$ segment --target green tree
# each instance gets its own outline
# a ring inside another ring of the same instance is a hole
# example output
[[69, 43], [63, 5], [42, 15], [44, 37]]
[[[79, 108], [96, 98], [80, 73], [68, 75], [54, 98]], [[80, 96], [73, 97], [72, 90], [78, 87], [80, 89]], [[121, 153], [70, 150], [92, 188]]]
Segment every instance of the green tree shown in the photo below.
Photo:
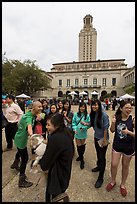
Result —
[[3, 62], [2, 67], [2, 92], [5, 93], [13, 93], [16, 95], [24, 92], [25, 93], [31, 95], [33, 95], [33, 93], [41, 89], [45, 89], [48, 87], [49, 87], [48, 79], [45, 71], [41, 70], [35, 63], [37, 61], [25, 60], [23, 63], [17, 60], [10, 60], [12, 61], [7, 60], [6, 62]]

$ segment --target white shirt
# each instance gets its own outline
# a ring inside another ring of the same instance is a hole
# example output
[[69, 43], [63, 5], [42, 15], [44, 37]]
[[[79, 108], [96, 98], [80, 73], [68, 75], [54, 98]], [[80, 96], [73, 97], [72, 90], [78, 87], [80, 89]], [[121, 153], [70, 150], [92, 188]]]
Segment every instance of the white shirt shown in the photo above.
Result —
[[21, 118], [23, 114], [23, 112], [19, 106], [20, 105], [18, 105], [13, 102], [10, 106], [9, 104], [7, 108], [6, 107], [6, 112], [5, 117], [7, 118], [8, 122], [13, 123], [19, 122], [19, 121]]

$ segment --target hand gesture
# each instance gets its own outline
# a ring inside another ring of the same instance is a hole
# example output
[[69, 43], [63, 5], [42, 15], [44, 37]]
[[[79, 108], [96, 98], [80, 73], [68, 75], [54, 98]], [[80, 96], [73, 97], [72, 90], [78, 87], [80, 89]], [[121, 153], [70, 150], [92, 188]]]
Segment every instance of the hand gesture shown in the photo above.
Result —
[[36, 120], [37, 121], [41, 121], [41, 119], [42, 119], [40, 115], [37, 115]]
[[64, 117], [66, 117], [67, 113], [68, 112], [64, 111], [63, 112]]

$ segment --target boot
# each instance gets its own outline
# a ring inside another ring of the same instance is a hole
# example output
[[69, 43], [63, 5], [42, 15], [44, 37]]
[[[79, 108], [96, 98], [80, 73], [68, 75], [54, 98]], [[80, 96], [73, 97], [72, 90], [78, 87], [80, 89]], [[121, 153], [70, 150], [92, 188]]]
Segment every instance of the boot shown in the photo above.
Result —
[[77, 144], [77, 151], [79, 156], [78, 157], [76, 160], [76, 161], [80, 161], [80, 152], [81, 146], [78, 146]]
[[84, 163], [85, 163], [83, 159], [80, 161], [80, 168], [83, 169], [84, 169]]
[[20, 169], [19, 165], [20, 159], [15, 159], [13, 163], [10, 167], [12, 169], [16, 169], [18, 172]]
[[26, 175], [24, 174], [19, 176], [19, 181], [18, 186], [23, 188], [27, 188], [33, 185], [33, 183], [29, 181], [26, 180]]
[[86, 144], [79, 146], [81, 147], [80, 150], [80, 159], [81, 157], [80, 164], [80, 168], [83, 169], [84, 169], [84, 164], [85, 164], [83, 156], [85, 151], [85, 146]]

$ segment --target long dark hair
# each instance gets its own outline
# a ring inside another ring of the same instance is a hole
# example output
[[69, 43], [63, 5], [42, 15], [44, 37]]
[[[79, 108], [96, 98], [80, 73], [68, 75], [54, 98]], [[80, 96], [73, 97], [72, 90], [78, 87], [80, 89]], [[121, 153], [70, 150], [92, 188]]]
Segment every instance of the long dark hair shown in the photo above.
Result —
[[79, 103], [79, 105], [78, 114], [77, 112], [78, 117], [81, 117], [80, 107], [84, 106], [85, 108], [84, 113], [85, 117], [85, 121], [87, 117], [87, 107], [86, 103], [82, 101], [82, 102]]
[[98, 111], [96, 122], [98, 128], [101, 129], [101, 125], [102, 111], [102, 107], [101, 102], [97, 99], [91, 102], [91, 109], [90, 116], [91, 126], [94, 127], [94, 123], [96, 111], [93, 111], [92, 106], [93, 105], [98, 104], [99, 107], [97, 113]]
[[54, 105], [56, 108], [56, 112], [55, 113], [59, 112], [58, 111], [58, 108], [56, 104], [54, 103], [53, 102], [50, 106], [49, 116], [50, 115], [55, 114], [51, 112], [51, 107]]
[[67, 111], [66, 110], [64, 106], [67, 102], [69, 105], [67, 112], [67, 115], [66, 115], [68, 118], [68, 115], [71, 110], [71, 105], [69, 100], [67, 99], [66, 98], [63, 102], [63, 111]]
[[74, 148], [75, 150], [74, 145], [73, 138], [74, 138], [72, 133], [69, 129], [69, 128], [66, 127], [64, 123], [64, 119], [63, 115], [58, 112], [51, 115], [48, 115], [47, 120], [51, 120], [50, 121], [54, 126], [54, 127], [58, 129], [55, 129], [62, 132], [63, 131], [68, 135], [72, 142], [73, 154], [74, 157]]
[[58, 104], [57, 107], [58, 105], [58, 110], [60, 110], [61, 109], [59, 105], [60, 101], [62, 104], [62, 110], [63, 108], [63, 100], [58, 100]]
[[117, 122], [121, 120], [122, 118], [122, 113], [121, 109], [127, 104], [131, 104], [130, 105], [132, 104], [128, 101], [126, 101], [122, 100], [120, 103], [120, 105], [117, 110], [115, 114], [116, 120]]

